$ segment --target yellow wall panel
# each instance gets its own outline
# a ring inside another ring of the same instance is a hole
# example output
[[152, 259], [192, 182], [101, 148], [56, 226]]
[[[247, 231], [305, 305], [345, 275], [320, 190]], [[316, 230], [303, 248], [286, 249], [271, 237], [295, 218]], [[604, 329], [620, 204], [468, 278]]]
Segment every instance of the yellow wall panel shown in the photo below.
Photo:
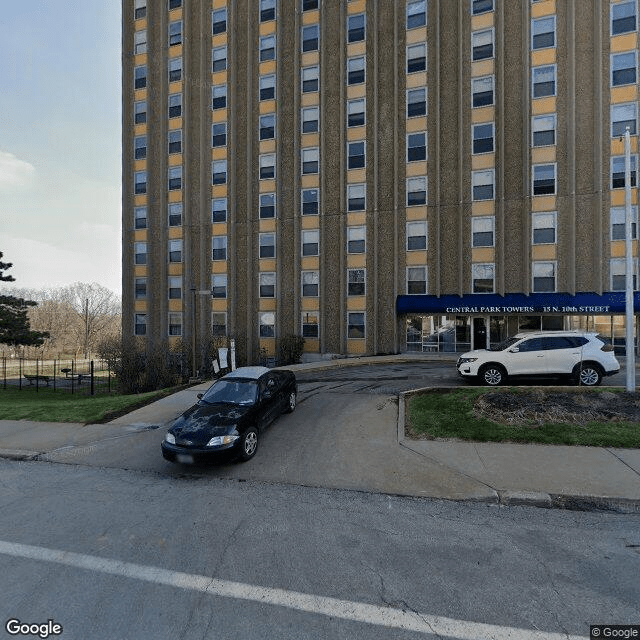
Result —
[[556, 0], [545, 0], [541, 2], [531, 3], [531, 16], [535, 18], [552, 14], [556, 13]]
[[270, 193], [276, 191], [276, 181], [271, 179], [267, 180], [261, 180], [259, 183], [259, 193]]
[[168, 165], [172, 167], [179, 166], [181, 165], [183, 161], [182, 154], [170, 154], [168, 157]]
[[319, 133], [306, 133], [301, 135], [301, 148], [316, 147], [320, 146], [320, 138]]
[[351, 85], [347, 87], [347, 99], [354, 99], [359, 98], [366, 97], [366, 83], [361, 83], [363, 84]]
[[169, 227], [168, 232], [168, 238], [171, 239], [178, 239], [182, 237], [182, 228], [180, 227]]
[[423, 221], [427, 219], [427, 209], [426, 205], [424, 206], [420, 206], [408, 207], [406, 210], [406, 214], [405, 216], [407, 221]]
[[306, 215], [301, 217], [301, 225], [302, 229], [308, 230], [313, 229], [318, 229], [318, 215]]
[[302, 21], [304, 25], [308, 25], [318, 23], [320, 22], [320, 16], [318, 10], [314, 10], [312, 11], [306, 11], [303, 13], [303, 17]]
[[412, 162], [406, 164], [406, 177], [422, 176], [427, 174], [427, 161], [421, 161], [419, 162]]
[[532, 115], [536, 115], [548, 113], [552, 113], [556, 112], [556, 97], [548, 97], [546, 98], [538, 98], [532, 100]]
[[211, 272], [215, 274], [225, 274], [227, 271], [227, 265], [226, 261], [217, 260], [211, 262]]
[[366, 254], [347, 254], [347, 268], [366, 268]]
[[496, 163], [495, 162], [495, 153], [485, 153], [487, 154], [472, 155], [472, 170], [478, 170], [494, 168]]
[[406, 133], [412, 133], [417, 132], [426, 131], [427, 127], [427, 117], [415, 117], [406, 120]]
[[472, 109], [471, 116], [473, 125], [474, 124], [489, 122], [495, 121], [495, 106], [488, 106], [486, 107], [476, 108]]
[[319, 353], [319, 339], [305, 338], [304, 346], [303, 349], [305, 353]]
[[277, 264], [275, 259], [271, 258], [263, 258], [259, 260], [259, 271], [264, 272], [275, 272], [277, 269]]
[[259, 233], [276, 232], [276, 220], [272, 218], [273, 219], [259, 219]]
[[276, 30], [276, 20], [271, 20], [269, 21], [260, 23], [259, 30], [260, 36], [263, 36], [275, 34]]
[[259, 143], [259, 153], [263, 154], [264, 153], [276, 153], [276, 139], [269, 139], [267, 140], [261, 140]]
[[361, 168], [359, 169], [352, 169], [347, 171], [347, 184], [355, 184], [362, 183], [366, 182], [366, 168]]
[[365, 353], [366, 349], [366, 339], [347, 339], [347, 350], [349, 354], [355, 355], [359, 355]]
[[173, 300], [169, 300], [168, 309], [171, 312], [181, 312], [183, 309], [182, 300], [178, 300], [172, 299]]
[[494, 215], [495, 211], [495, 201], [491, 200], [482, 201], [472, 202], [472, 215]]
[[424, 43], [427, 39], [427, 30], [425, 26], [420, 28], [411, 29], [406, 32], [406, 44], [408, 45], [418, 43]]
[[366, 42], [360, 41], [361, 42], [349, 43], [347, 45], [347, 57], [361, 56], [366, 54]]
[[302, 188], [319, 188], [319, 174], [311, 174], [309, 175], [305, 175], [301, 176], [300, 182]]
[[259, 109], [260, 115], [263, 115], [272, 113], [276, 113], [276, 100], [267, 100], [259, 102]]
[[407, 266], [423, 266], [427, 264], [427, 251], [406, 251], [406, 262]]
[[227, 155], [227, 147], [216, 147], [212, 149], [212, 160], [222, 160], [226, 159]]
[[320, 103], [319, 98], [319, 93], [315, 92], [316, 93], [306, 93], [301, 96], [301, 107], [314, 106], [319, 106]]
[[610, 48], [611, 52], [615, 53], [629, 51], [635, 49], [637, 46], [637, 33], [633, 33], [625, 34], [612, 37], [610, 41]]
[[545, 211], [552, 211], [557, 210], [556, 196], [537, 196], [531, 198], [531, 207], [532, 211], [538, 212]]
[[148, 237], [147, 234], [147, 230], [143, 230], [135, 230], [134, 233], [134, 241], [137, 242], [142, 242], [147, 241]]
[[553, 147], [545, 147], [533, 148], [531, 152], [531, 160], [532, 164], [556, 162], [556, 147], [552, 146]]
[[347, 215], [347, 226], [360, 226], [366, 224], [366, 213], [362, 212], [348, 212]]
[[[316, 256], [312, 257], [307, 256], [301, 258], [301, 270], [319, 270], [319, 257]], [[271, 270], [275, 270], [275, 268]]]
[[557, 60], [556, 49], [552, 47], [550, 48], [540, 49], [531, 52], [531, 65], [534, 66], [546, 65], [555, 64]]
[[[183, 197], [182, 190], [171, 190], [168, 194], [168, 200], [170, 203], [174, 203], [181, 202]], [[183, 178], [184, 180], [184, 175]]]
[[347, 309], [350, 311], [364, 311], [366, 307], [366, 300], [365, 296], [351, 296], [347, 298]]
[[472, 62], [471, 71], [471, 77], [479, 77], [494, 74], [494, 59], [489, 60], [484, 60], [480, 61]]
[[616, 104], [635, 101], [637, 98], [637, 89], [636, 85], [626, 85], [628, 86], [616, 87], [611, 89], [611, 103]]
[[302, 311], [319, 311], [319, 298], [305, 297], [301, 297], [301, 307]]
[[183, 274], [183, 264], [181, 263], [169, 263], [168, 268], [168, 275], [174, 276], [178, 276]]
[[557, 249], [556, 245], [536, 245], [532, 247], [532, 260], [555, 260], [557, 257]]
[[261, 312], [272, 311], [276, 311], [276, 299], [266, 298], [259, 298], [259, 311]]
[[350, 2], [349, 1], [347, 10], [349, 14], [364, 12], [366, 9], [366, 0], [354, 0]]
[[494, 12], [488, 12], [483, 14], [477, 15], [471, 17], [471, 31], [490, 28], [494, 25]]
[[[304, 67], [319, 64], [319, 52], [315, 51], [310, 51], [312, 52], [307, 52], [302, 54], [301, 59], [301, 67]], [[274, 67], [274, 73], [275, 71], [275, 65]]]
[[484, 247], [480, 248], [472, 248], [472, 263], [480, 263], [495, 262], [495, 249], [491, 247]]
[[427, 73], [425, 72], [420, 72], [418, 73], [413, 73], [406, 76], [406, 89], [428, 86]]

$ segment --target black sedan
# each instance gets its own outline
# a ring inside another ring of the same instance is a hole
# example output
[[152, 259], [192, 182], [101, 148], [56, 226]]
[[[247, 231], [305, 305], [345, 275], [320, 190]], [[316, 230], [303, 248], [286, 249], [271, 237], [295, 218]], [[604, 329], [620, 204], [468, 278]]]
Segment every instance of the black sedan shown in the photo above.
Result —
[[213, 461], [220, 459], [238, 458], [244, 461], [251, 459], [257, 451], [260, 435], [282, 412], [292, 412], [296, 407], [297, 385], [294, 373], [286, 370], [272, 370], [262, 367], [242, 367], [217, 380], [204, 394], [198, 394], [198, 402], [179, 417], [170, 428], [161, 446], [164, 458], [172, 462], [191, 464]]

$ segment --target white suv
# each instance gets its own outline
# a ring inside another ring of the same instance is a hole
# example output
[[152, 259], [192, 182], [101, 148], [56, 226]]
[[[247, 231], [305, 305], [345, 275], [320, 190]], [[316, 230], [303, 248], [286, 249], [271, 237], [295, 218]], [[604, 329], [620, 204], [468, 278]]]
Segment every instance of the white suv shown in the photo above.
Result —
[[619, 363], [615, 357], [612, 346], [603, 338], [595, 333], [576, 331], [546, 331], [522, 333], [513, 336], [493, 350], [479, 349], [462, 354], [457, 361], [457, 369], [460, 376], [477, 378], [485, 384], [494, 386], [503, 383], [508, 376], [549, 376], [570, 375], [579, 384], [589, 386], [599, 385], [603, 377], [617, 373], [620, 369]]

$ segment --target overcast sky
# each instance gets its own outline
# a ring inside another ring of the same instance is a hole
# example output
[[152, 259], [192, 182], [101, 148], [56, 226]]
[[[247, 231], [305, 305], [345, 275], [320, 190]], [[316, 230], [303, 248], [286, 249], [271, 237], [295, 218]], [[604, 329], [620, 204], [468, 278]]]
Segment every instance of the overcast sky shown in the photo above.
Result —
[[77, 282], [97, 282], [119, 294], [121, 287], [121, 205], [120, 0], [83, 0], [79, 2], [56, 2], [52, 0], [32, 0], [28, 2], [4, 3], [2, 15], [3, 26], [0, 50], [3, 67], [0, 83], [0, 249], [4, 254], [3, 261], [14, 263], [9, 273], [16, 278], [15, 287], [36, 288], [61, 286]]

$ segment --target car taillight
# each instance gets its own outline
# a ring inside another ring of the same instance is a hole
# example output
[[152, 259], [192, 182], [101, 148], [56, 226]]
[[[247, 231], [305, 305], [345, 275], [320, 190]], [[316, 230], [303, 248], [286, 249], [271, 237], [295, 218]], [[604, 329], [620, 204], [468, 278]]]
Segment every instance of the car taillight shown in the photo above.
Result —
[[614, 349], [612, 345], [608, 344], [604, 344], [601, 348], [601, 350], [605, 352], [609, 352], [614, 351]]

